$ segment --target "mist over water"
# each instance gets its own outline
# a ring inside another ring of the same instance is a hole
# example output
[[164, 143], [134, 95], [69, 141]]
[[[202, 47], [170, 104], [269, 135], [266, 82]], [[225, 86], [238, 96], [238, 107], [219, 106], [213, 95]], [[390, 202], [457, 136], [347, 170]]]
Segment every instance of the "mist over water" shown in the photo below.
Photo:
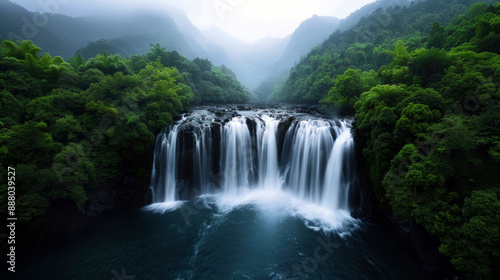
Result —
[[[354, 148], [350, 121], [318, 119], [304, 116], [285, 126], [281, 117], [258, 113], [245, 116], [236, 116], [217, 126], [218, 130], [213, 129], [214, 117], [203, 115], [207, 122], [200, 124], [194, 116], [191, 120], [184, 119], [170, 128], [167, 132], [158, 136], [151, 185], [154, 204], [146, 208], [155, 211], [176, 210], [179, 204], [172, 202], [180, 199], [179, 193], [186, 193], [186, 189], [196, 188], [197, 196], [216, 204], [218, 208], [225, 211], [245, 205], [254, 205], [271, 212], [282, 213], [303, 218], [315, 228], [330, 230], [340, 227], [346, 222], [356, 222], [349, 216], [349, 189], [354, 178], [352, 152]], [[213, 164], [216, 151], [219, 151], [219, 161], [215, 163], [220, 171], [217, 176]], [[220, 133], [218, 143], [214, 142], [214, 133]], [[187, 167], [181, 163], [192, 161]], [[183, 143], [180, 138], [194, 143]], [[278, 134], [280, 123], [282, 136]], [[277, 138], [283, 138], [282, 144]]]

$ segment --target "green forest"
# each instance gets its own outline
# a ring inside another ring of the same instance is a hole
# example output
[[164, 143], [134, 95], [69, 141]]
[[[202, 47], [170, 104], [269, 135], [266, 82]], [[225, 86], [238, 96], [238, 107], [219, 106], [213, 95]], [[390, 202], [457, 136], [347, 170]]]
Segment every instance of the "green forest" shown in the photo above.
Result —
[[[17, 201], [21, 221], [27, 222], [46, 213], [51, 201], [67, 197], [79, 205], [86, 203], [88, 193], [96, 190], [100, 183], [134, 174], [142, 177], [146, 176], [142, 160], [150, 155], [157, 134], [173, 122], [174, 118], [193, 104], [226, 103], [241, 103], [249, 100], [251, 94], [236, 79], [234, 73], [225, 67], [214, 67], [210, 61], [203, 59], [189, 60], [175, 52], [167, 52], [158, 45], [151, 46], [150, 52], [143, 56], [132, 56], [129, 60], [116, 55], [111, 56], [105, 52], [87, 60], [79, 54], [64, 61], [60, 56], [51, 57], [30, 41], [16, 42], [5, 40], [0, 50], [0, 160], [2, 164], [1, 175], [6, 177], [8, 165], [15, 166], [17, 174], [29, 188], [18, 188]], [[7, 184], [1, 186], [1, 200], [7, 193]], [[8, 208], [1, 208], [0, 212], [4, 218]]]
[[332, 111], [345, 115], [355, 115], [358, 138], [378, 204], [391, 209], [402, 218], [414, 221], [439, 240], [439, 252], [449, 257], [454, 267], [472, 279], [489, 279], [498, 272], [500, 261], [500, 114], [500, 4], [475, 3], [469, 7], [458, 3], [467, 1], [427, 1], [410, 7], [375, 12], [369, 17], [362, 19], [356, 28], [341, 34], [334, 34], [324, 43], [313, 50], [294, 67], [283, 86], [274, 91], [270, 99], [287, 102], [321, 103]]
[[[394, 7], [363, 17], [353, 29], [332, 34], [328, 40], [314, 48], [291, 69], [287, 77], [279, 76], [264, 83], [256, 94], [263, 102], [320, 105], [333, 115], [355, 117], [355, 136], [373, 191], [375, 204], [394, 213], [404, 220], [413, 221], [437, 240], [439, 252], [450, 260], [451, 265], [468, 279], [494, 279], [500, 272], [500, 5], [496, 1], [416, 1], [407, 7]], [[31, 42], [3, 40], [0, 51], [0, 176], [6, 179], [8, 166], [15, 166], [17, 175], [28, 188], [17, 188], [16, 201], [20, 222], [27, 223], [46, 214], [52, 203], [59, 199], [69, 199], [79, 207], [87, 202], [89, 193], [97, 192], [102, 184], [120, 178], [149, 176], [145, 170], [155, 143], [155, 137], [191, 106], [250, 103], [253, 94], [239, 82], [233, 71], [224, 66], [215, 66], [207, 59], [188, 59], [176, 51], [170, 52], [158, 44], [150, 46], [148, 54], [124, 57], [103, 52], [93, 57], [78, 53], [66, 60], [59, 56], [52, 56]], [[119, 47], [113, 42], [102, 40], [89, 45], [85, 51], [95, 53], [104, 46], [115, 51]], [[8, 184], [0, 184], [0, 199], [6, 201]], [[7, 209], [2, 207], [0, 215], [5, 218]]]

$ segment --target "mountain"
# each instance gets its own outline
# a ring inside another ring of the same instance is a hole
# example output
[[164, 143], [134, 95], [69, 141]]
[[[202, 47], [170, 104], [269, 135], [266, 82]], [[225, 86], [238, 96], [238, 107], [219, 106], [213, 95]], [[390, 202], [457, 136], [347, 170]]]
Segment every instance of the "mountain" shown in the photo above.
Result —
[[256, 97], [262, 101], [266, 101], [267, 97], [273, 92], [279, 89], [286, 80], [290, 68], [299, 61], [301, 57], [305, 55], [314, 47], [326, 40], [331, 34], [337, 30], [340, 21], [338, 18], [314, 15], [314, 16], [300, 24], [300, 25], [290, 37], [288, 44], [279, 58], [271, 67], [258, 85], [254, 87], [252, 91]]
[[269, 75], [270, 71], [277, 60], [283, 53], [289, 41], [290, 36], [283, 38], [277, 38], [267, 37], [253, 44], [249, 44], [241, 41], [227, 34], [217, 27], [212, 27], [202, 31], [204, 36], [213, 44], [220, 45], [224, 50], [227, 55], [226, 61], [223, 63], [233, 70], [242, 82], [251, 89], [258, 85]]
[[[104, 50], [111, 50], [123, 55], [142, 54], [146, 53], [150, 45], [158, 43], [170, 51], [175, 50], [190, 59], [197, 57], [209, 58], [209, 53], [194, 39], [180, 30], [175, 21], [167, 15], [149, 12], [140, 12], [103, 17], [82, 17], [78, 18], [55, 14], [43, 14], [30, 12], [18, 5], [8, 1], [2, 0], [0, 4], [0, 38], [24, 40], [31, 40], [45, 51], [53, 55], [58, 55], [66, 58], [74, 55], [77, 50], [86, 53], [90, 57], [94, 56]], [[107, 44], [103, 44], [102, 39], [108, 40]], [[101, 50], [96, 48], [106, 46]]]
[[178, 28], [182, 33], [184, 37], [189, 44], [193, 46], [197, 46], [201, 49], [199, 49], [204, 55], [203, 57], [210, 59], [214, 64], [219, 65], [227, 64], [230, 60], [226, 52], [226, 51], [220, 43], [210, 40], [210, 36], [201, 31], [195, 26], [192, 23], [187, 16], [182, 10], [175, 8], [171, 8], [167, 11], [167, 15], [174, 21]]
[[[500, 179], [499, 175], [500, 165], [500, 92], [498, 88], [500, 61], [500, 2], [493, 0], [486, 1], [464, 0], [429, 0], [412, 2], [409, 6], [378, 9], [368, 16], [362, 16], [354, 28], [334, 34], [322, 44], [316, 47], [291, 69], [281, 88], [265, 86], [276, 91], [272, 97], [280, 102], [323, 104], [331, 113], [355, 118], [356, 140], [361, 161], [366, 167], [373, 202], [390, 211], [384, 215], [391, 218], [393, 223], [411, 224], [404, 242], [412, 246], [421, 262], [438, 277], [427, 277], [431, 279], [459, 278], [468, 279], [500, 279], [499, 259], [500, 251]], [[407, 235], [420, 242], [409, 242]]]
[[190, 59], [198, 57], [210, 59], [215, 65], [224, 65], [233, 70], [244, 85], [252, 89], [256, 87], [275, 73], [286, 71], [313, 47], [326, 39], [337, 27], [339, 20], [335, 18], [314, 16], [301, 24], [294, 33], [284, 38], [265, 38], [253, 44], [245, 43], [226, 34], [216, 27], [201, 31], [193, 25], [183, 11], [173, 8], [164, 13], [145, 12], [123, 13], [112, 16], [86, 17], [75, 18], [57, 14], [43, 14], [30, 12], [18, 5], [6, 0], [0, 0], [0, 38], [24, 40], [29, 39], [53, 56], [72, 57], [78, 51], [86, 58], [94, 57], [103, 51], [128, 57], [135, 54], [146, 54], [151, 44], [158, 44], [170, 51], [175, 50]]
[[300, 57], [306, 54], [315, 46], [327, 39], [336, 29], [340, 20], [333, 17], [314, 16], [302, 22], [294, 32], [285, 38], [277, 38], [267, 37], [253, 44], [248, 44], [238, 40], [226, 34], [221, 30], [215, 27], [203, 31], [204, 35], [209, 38], [213, 43], [222, 45], [231, 60], [225, 64], [235, 71], [241, 81], [250, 89], [254, 90], [263, 82], [277, 73], [285, 72], [298, 61]]
[[[315, 47], [321, 45], [325, 40], [333, 38], [339, 39], [342, 37], [336, 32], [345, 32], [351, 29], [355, 29], [359, 22], [379, 9], [386, 10], [390, 7], [396, 6], [401, 7], [406, 7], [416, 2], [420, 2], [423, 0], [377, 0], [360, 8], [352, 13], [347, 17], [341, 20], [329, 17], [320, 17], [316, 15], [302, 23], [293, 34], [288, 46], [275, 66], [272, 70], [270, 75], [264, 81], [252, 90], [261, 101], [268, 101], [268, 98], [273, 92], [276, 98], [276, 94], [284, 86], [290, 72], [292, 66], [300, 62], [302, 56], [310, 55], [310, 51]], [[382, 18], [378, 17], [373, 19], [376, 24], [384, 23]], [[309, 85], [311, 90], [314, 85]], [[322, 89], [322, 86], [317, 87]]]
[[406, 7], [410, 6], [412, 3], [421, 2], [425, 0], [378, 0], [361, 7], [353, 12], [347, 17], [341, 20], [339, 24], [339, 30], [344, 31], [348, 30], [356, 26], [359, 21], [364, 17], [369, 17], [375, 10], [380, 9], [387, 10], [388, 8], [393, 6]]
[[276, 72], [280, 72], [289, 68], [294, 65], [295, 62], [298, 62], [301, 57], [309, 52], [314, 47], [326, 40], [331, 34], [335, 32], [340, 21], [339, 18], [315, 15], [309, 19], [302, 22], [292, 35], [286, 49], [277, 63]]
[[38, 14], [32, 13], [20, 6], [6, 0], [2, 0], [0, 3], [0, 38], [7, 39], [11, 39], [24, 40], [29, 39], [34, 41], [41, 47], [48, 52], [65, 56], [71, 55], [71, 48], [75, 49], [74, 45], [78, 45], [81, 38], [77, 36], [72, 36], [63, 40], [63, 35], [56, 32], [54, 23], [59, 22], [69, 22], [73, 21], [71, 18], [59, 15], [55, 15], [49, 18], [50, 20], [46, 25], [42, 27], [34, 25], [33, 20]]

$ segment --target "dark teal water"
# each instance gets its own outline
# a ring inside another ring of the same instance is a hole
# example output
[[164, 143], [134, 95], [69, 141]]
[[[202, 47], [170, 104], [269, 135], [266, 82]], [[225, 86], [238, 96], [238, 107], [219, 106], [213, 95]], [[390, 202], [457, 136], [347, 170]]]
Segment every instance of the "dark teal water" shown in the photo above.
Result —
[[169, 279], [311, 279], [419, 279], [415, 266], [398, 247], [392, 237], [384, 228], [359, 221], [345, 224], [337, 230], [325, 232], [314, 227], [315, 221], [309, 221], [299, 215], [289, 214], [284, 208], [277, 211], [268, 211], [251, 204], [244, 204], [223, 210], [212, 204], [203, 207], [189, 201], [180, 208], [170, 212], [156, 213], [139, 209], [122, 213], [105, 215], [94, 220], [88, 228], [69, 239], [24, 255], [16, 273], [21, 279], [114, 279], [118, 280]]

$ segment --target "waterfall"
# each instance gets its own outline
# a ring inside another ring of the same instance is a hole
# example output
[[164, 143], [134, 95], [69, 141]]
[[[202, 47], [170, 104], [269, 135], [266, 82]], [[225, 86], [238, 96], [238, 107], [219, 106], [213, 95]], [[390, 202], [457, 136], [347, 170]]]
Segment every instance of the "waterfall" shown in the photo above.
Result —
[[[173, 126], [168, 133], [160, 134], [157, 139], [151, 183], [151, 187], [154, 193], [154, 202], [173, 201], [179, 199], [189, 199], [189, 196], [210, 193], [222, 193], [229, 196], [237, 196], [251, 189], [258, 189], [290, 192], [296, 198], [333, 210], [340, 209], [349, 210], [348, 195], [352, 179], [351, 164], [354, 147], [350, 121], [315, 119], [299, 119], [285, 125], [280, 118], [267, 115], [233, 116], [218, 124], [212, 119], [213, 126], [192, 120]], [[193, 193], [192, 189], [200, 190]]]
[[249, 188], [253, 175], [254, 168], [252, 150], [252, 143], [248, 126], [244, 117], [235, 117], [223, 127], [221, 138], [221, 160], [222, 158], [221, 165], [224, 171], [223, 182], [223, 189], [225, 193], [234, 195], [238, 194], [240, 190]]
[[285, 175], [286, 179], [286, 183], [297, 196], [303, 199], [313, 202], [319, 202], [322, 194], [322, 185], [326, 171], [326, 167], [331, 150], [334, 144], [331, 128], [332, 124], [330, 122], [322, 120], [309, 120], [296, 123], [296, 128], [288, 131], [286, 136], [287, 142], [292, 142], [291, 146], [285, 148], [282, 154], [289, 154], [289, 159], [287, 163]]
[[164, 133], [160, 134], [157, 138], [154, 158], [154, 162], [151, 181], [151, 187], [153, 191], [153, 201], [156, 202], [172, 201], [176, 200], [176, 194], [177, 172], [178, 165], [177, 158], [178, 160], [177, 153], [178, 125], [174, 125], [168, 134]]
[[335, 132], [337, 137], [330, 155], [326, 169], [327, 171], [325, 177], [323, 188], [324, 192], [321, 202], [322, 206], [332, 209], [346, 209], [348, 206], [348, 198], [350, 179], [343, 171], [344, 169], [348, 170], [350, 166], [345, 166], [349, 164], [349, 160], [345, 156], [349, 156], [353, 148], [353, 140], [350, 129], [343, 121], [340, 128], [335, 126]]
[[212, 160], [212, 136], [211, 129], [209, 126], [205, 126], [198, 130], [195, 134], [195, 138], [194, 169], [193, 178], [196, 182], [196, 189], [201, 191], [201, 193], [206, 193], [210, 190], [209, 186], [210, 178], [210, 172], [212, 169], [211, 158]]
[[278, 162], [277, 132], [277, 130], [280, 121], [272, 118], [266, 115], [264, 115], [261, 122], [258, 118], [257, 143], [259, 159], [259, 186], [270, 189], [280, 189], [281, 187], [280, 176]]

